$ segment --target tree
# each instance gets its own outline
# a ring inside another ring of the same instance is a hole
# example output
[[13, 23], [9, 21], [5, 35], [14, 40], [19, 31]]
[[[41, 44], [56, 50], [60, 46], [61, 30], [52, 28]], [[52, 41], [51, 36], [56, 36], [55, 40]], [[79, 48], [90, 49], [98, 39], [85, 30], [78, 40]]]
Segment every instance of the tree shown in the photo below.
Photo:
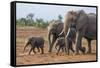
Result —
[[36, 22], [41, 23], [43, 22], [43, 19], [41, 18], [38, 19], [37, 17]]
[[29, 13], [26, 17], [27, 23], [28, 25], [32, 26], [34, 22], [33, 18], [34, 16], [34, 14], [33, 13]]
[[36, 26], [39, 27], [40, 27], [43, 22], [44, 22], [42, 18], [36, 18]]
[[24, 26], [26, 23], [26, 19], [25, 18], [21, 18], [16, 20], [18, 26], [19, 25]]
[[32, 20], [34, 15], [33, 13], [29, 13], [26, 17], [28, 19]]
[[22, 22], [26, 22], [26, 19], [25, 18], [21, 18], [20, 21]]
[[63, 19], [61, 15], [58, 15], [58, 20], [62, 21], [61, 20]]

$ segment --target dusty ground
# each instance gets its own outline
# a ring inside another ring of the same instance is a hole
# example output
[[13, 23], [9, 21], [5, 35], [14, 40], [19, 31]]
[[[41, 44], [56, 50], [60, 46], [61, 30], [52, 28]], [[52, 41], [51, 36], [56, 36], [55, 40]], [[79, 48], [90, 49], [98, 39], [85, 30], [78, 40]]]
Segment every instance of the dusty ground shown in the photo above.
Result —
[[[50, 55], [50, 53], [48, 53], [48, 49], [47, 36], [47, 29], [43, 29], [31, 27], [18, 27], [16, 31], [17, 32], [16, 36], [17, 40], [16, 41], [16, 61], [17, 65], [21, 65], [34, 64], [40, 64], [55, 63], [68, 62], [72, 62], [87, 61], [95, 61], [96, 59], [96, 41], [92, 41], [92, 54], [88, 54], [82, 55], [84, 54], [76, 55], [72, 53], [69, 55], [64, 54], [66, 53], [60, 52], [59, 55], [56, 55], [56, 51], [57, 52], [54, 48], [53, 51]], [[32, 52], [29, 56], [28, 54], [30, 47], [26, 48], [25, 53], [23, 53], [23, 49], [28, 38], [33, 36], [43, 36], [46, 41], [45, 42], [44, 48], [45, 50], [44, 49], [45, 54], [40, 54], [37, 50], [37, 54], [35, 54]], [[86, 47], [87, 49], [87, 42], [84, 38], [83, 40], [83, 47]]]

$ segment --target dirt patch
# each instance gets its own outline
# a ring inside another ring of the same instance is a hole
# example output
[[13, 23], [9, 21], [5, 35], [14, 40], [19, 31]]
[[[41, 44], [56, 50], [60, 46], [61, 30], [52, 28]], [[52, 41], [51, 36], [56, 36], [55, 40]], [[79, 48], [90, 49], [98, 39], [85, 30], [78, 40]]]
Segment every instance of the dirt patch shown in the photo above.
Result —
[[[47, 34], [47, 29], [43, 29], [31, 27], [17, 27], [16, 34], [17, 32], [16, 36], [16, 40], [17, 38], [16, 43], [16, 61], [17, 65], [21, 65], [34, 64], [40, 64], [55, 63], [69, 62], [73, 62], [88, 61], [95, 61], [96, 59], [96, 41], [92, 41], [92, 54], [88, 54], [82, 55], [84, 54], [76, 55], [72, 53], [70, 55], [66, 55], [64, 52], [60, 52], [59, 55], [56, 55], [56, 51], [57, 53], [56, 48], [55, 50], [54, 48], [52, 53], [48, 53], [48, 49]], [[23, 49], [28, 38], [31, 37], [34, 36], [43, 36], [46, 41], [45, 42], [44, 52], [46, 53], [42, 54], [39, 54], [41, 53], [36, 50], [38, 52], [35, 54], [32, 52], [29, 56], [28, 54], [30, 47], [26, 48], [25, 52], [23, 54]], [[84, 38], [83, 40], [83, 48], [84, 46], [87, 50], [87, 42]]]

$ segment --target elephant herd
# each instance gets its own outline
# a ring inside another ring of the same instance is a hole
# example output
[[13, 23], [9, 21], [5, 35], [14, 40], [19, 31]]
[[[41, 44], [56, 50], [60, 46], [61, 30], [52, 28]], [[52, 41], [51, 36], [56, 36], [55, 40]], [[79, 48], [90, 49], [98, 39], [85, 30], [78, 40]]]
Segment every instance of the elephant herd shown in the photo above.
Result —
[[[56, 49], [57, 49], [57, 53], [55, 54], [58, 54], [60, 50], [64, 51], [67, 54], [69, 54], [69, 50], [71, 50], [71, 51], [76, 53], [74, 54], [79, 54], [79, 50], [80, 51], [84, 54], [87, 53], [91, 53], [91, 42], [92, 40], [96, 40], [97, 38], [97, 27], [96, 29], [97, 23], [96, 14], [92, 13], [87, 14], [84, 10], [81, 10], [77, 11], [68, 11], [64, 18], [64, 24], [63, 22], [59, 20], [53, 21], [48, 26], [48, 44], [49, 48], [48, 52], [50, 52], [51, 54], [53, 47], [54, 49], [54, 44]], [[39, 51], [40, 47], [43, 55], [44, 51], [44, 39], [41, 37], [33, 37], [29, 39], [25, 47], [24, 46], [24, 51], [25, 49], [30, 43], [31, 47], [31, 48], [29, 53], [29, 55], [32, 50], [33, 50], [34, 53], [37, 53], [34, 51], [35, 47], [38, 49], [39, 52], [40, 50]], [[87, 40], [88, 44], [88, 50], [86, 53], [86, 48], [84, 47], [82, 47], [82, 39], [83, 37]], [[73, 43], [74, 44], [76, 45], [74, 49], [73, 47]]]

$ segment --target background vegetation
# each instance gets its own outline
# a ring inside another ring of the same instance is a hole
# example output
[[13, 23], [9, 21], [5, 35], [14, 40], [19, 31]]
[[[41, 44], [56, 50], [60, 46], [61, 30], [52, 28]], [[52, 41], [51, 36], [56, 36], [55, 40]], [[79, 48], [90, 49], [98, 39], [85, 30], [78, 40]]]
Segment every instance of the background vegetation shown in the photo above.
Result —
[[[46, 28], [50, 22], [54, 20], [54, 19], [50, 21], [44, 21], [44, 19], [40, 18], [38, 18], [34, 19], [34, 14], [30, 13], [24, 18], [21, 18], [16, 20], [16, 25], [19, 26], [31, 26], [43, 28]], [[58, 20], [61, 20], [62, 22], [62, 16], [60, 15], [58, 15]]]

